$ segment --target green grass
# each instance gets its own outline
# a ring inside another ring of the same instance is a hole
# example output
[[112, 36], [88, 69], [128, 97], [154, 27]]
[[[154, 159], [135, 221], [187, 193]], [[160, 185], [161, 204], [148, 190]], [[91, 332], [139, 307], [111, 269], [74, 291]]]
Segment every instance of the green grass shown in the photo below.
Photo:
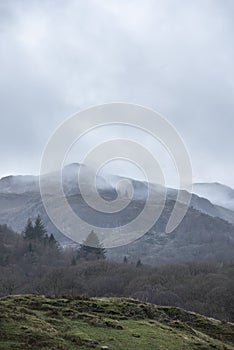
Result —
[[0, 299], [0, 350], [12, 349], [16, 350], [35, 349], [50, 350], [54, 349], [69, 350], [101, 349], [105, 344], [111, 350], [158, 350], [191, 350], [196, 349], [205, 350], [211, 349], [234, 350], [234, 324], [219, 321], [173, 307], [161, 307], [129, 299], [105, 298], [101, 299], [73, 298], [52, 298], [36, 295], [24, 295], [22, 296], [11, 296]]

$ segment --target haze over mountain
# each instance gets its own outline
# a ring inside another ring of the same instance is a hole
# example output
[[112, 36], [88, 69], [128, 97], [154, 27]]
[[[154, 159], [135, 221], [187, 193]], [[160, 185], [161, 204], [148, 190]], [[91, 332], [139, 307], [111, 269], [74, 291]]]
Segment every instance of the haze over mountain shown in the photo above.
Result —
[[[56, 128], [68, 116], [96, 104], [118, 101], [143, 105], [158, 111], [172, 123], [181, 135], [191, 156], [196, 181], [212, 181], [217, 180], [234, 186], [233, 168], [230, 159], [234, 145], [233, 132], [234, 119], [233, 92], [234, 71], [233, 66], [234, 55], [233, 26], [234, 1], [174, 1], [170, 0], [128, 1], [61, 1], [58, 6], [57, 1], [20, 1], [0, 1], [1, 31], [0, 63], [1, 71], [0, 89], [1, 127], [1, 153], [0, 174], [37, 173], [45, 143]], [[101, 138], [106, 140], [112, 132], [108, 129]], [[127, 134], [128, 138], [135, 135], [135, 131]], [[141, 139], [145, 145], [146, 137]]]
[[[234, 244], [234, 213], [230, 210], [212, 203], [207, 199], [193, 194], [189, 209], [184, 219], [172, 234], [165, 234], [165, 228], [176, 200], [178, 190], [172, 189], [166, 189], [167, 193], [165, 207], [159, 219], [147, 233], [140, 239], [128, 245], [108, 250], [108, 255], [116, 260], [121, 260], [125, 256], [134, 261], [140, 258], [144, 261], [151, 264], [186, 260], [214, 258], [224, 260], [232, 257]], [[54, 234], [56, 238], [63, 246], [76, 245], [56, 228], [50, 220], [43, 206], [39, 190], [39, 177], [33, 176], [8, 176], [0, 180], [0, 223], [9, 225], [18, 232], [22, 232], [28, 218], [34, 219], [39, 213], [48, 231]], [[71, 207], [80, 217], [92, 224], [101, 227], [109, 227], [111, 233], [111, 228], [123, 225], [139, 215], [144, 205], [148, 189], [148, 183], [128, 178], [127, 180], [132, 187], [134, 194], [130, 204], [125, 210], [111, 215], [97, 212], [88, 207], [81, 195], [79, 190], [77, 172], [81, 164], [72, 164], [63, 168], [63, 180], [64, 192]], [[101, 196], [108, 200], [113, 200], [119, 195], [127, 199], [130, 194], [126, 188], [115, 188], [116, 183], [125, 178], [115, 175], [108, 175], [107, 177], [97, 176], [97, 187]], [[64, 212], [64, 208], [60, 204], [59, 198], [53, 197], [53, 204], [57, 207], [60, 214]], [[163, 189], [155, 184], [151, 186], [157, 199]], [[53, 174], [48, 174], [47, 178], [48, 184], [53, 184]], [[157, 211], [157, 202], [151, 202]], [[66, 216], [63, 221], [66, 225]], [[81, 226], [76, 230], [82, 230]], [[92, 197], [93, 193], [88, 193]]]
[[93, 348], [101, 350], [234, 350], [234, 168], [231, 160], [234, 147], [234, 0], [118, 0], [71, 0], [67, 1], [51, 0], [0, 0], [0, 118], [1, 122], [0, 173], [0, 350], [87, 350]]
[[204, 197], [208, 199], [213, 203], [220, 206], [233, 210], [234, 210], [234, 191], [231, 187], [224, 185], [220, 183], [195, 183], [193, 186], [193, 192], [202, 197]]

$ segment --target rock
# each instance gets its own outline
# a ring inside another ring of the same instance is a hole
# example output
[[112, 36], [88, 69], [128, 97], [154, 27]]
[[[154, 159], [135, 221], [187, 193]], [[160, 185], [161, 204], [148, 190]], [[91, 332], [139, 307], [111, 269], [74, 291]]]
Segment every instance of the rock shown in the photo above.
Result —
[[132, 336], [136, 338], [140, 338], [140, 335], [138, 334], [132, 334]]
[[84, 341], [88, 343], [93, 345], [97, 345], [98, 343], [98, 341], [91, 339], [84, 339]]

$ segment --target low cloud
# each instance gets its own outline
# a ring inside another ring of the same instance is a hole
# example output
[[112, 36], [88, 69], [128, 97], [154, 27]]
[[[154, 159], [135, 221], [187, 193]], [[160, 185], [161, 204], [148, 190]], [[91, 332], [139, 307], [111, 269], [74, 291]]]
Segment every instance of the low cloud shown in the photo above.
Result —
[[122, 1], [107, 0], [67, 1], [44, 1], [34, 0], [30, 2], [7, 0], [0, 3], [0, 82], [1, 154], [0, 175], [11, 173], [38, 173], [40, 158], [46, 141], [55, 128], [69, 115], [92, 105], [116, 101], [132, 102], [154, 108], [171, 121], [186, 143], [191, 156], [196, 181], [219, 181], [234, 186], [234, 171], [231, 163], [234, 144], [233, 132], [234, 126], [234, 107], [233, 103], [234, 91], [234, 45], [233, 41], [234, 5], [233, 1], [203, 0], [194, 0]]

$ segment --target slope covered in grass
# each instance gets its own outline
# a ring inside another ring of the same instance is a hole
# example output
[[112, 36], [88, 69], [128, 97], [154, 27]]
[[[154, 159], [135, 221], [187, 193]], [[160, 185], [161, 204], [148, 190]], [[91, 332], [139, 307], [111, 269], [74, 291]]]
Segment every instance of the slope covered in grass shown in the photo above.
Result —
[[0, 299], [0, 350], [15, 349], [42, 349], [81, 350], [94, 348], [99, 349], [103, 346], [108, 346], [110, 350], [154, 350], [158, 349], [173, 350], [198, 349], [202, 350], [211, 349], [229, 350], [234, 349], [234, 324], [219, 321], [176, 308], [168, 307], [161, 307], [128, 299], [119, 299], [105, 298], [101, 299], [89, 298], [52, 298], [36, 295], [25, 295], [21, 296], [11, 296]]

